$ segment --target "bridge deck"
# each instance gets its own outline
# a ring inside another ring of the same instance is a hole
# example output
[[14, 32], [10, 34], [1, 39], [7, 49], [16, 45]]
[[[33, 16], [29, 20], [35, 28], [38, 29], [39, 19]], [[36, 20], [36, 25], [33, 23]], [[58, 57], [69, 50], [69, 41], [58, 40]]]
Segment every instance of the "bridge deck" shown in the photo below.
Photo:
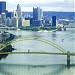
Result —
[[[67, 55], [67, 53], [58, 53], [46, 52], [0, 52], [0, 54], [44, 54], [57, 55]], [[75, 56], [75, 53], [70, 53], [71, 56]]]

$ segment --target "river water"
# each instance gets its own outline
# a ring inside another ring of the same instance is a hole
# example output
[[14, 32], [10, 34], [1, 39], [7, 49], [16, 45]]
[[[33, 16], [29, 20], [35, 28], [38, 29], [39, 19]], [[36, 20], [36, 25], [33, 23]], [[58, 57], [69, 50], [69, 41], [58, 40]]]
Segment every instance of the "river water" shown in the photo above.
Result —
[[[73, 56], [71, 56], [71, 67], [68, 69], [66, 66], [67, 56], [59, 55], [48, 55], [44, 54], [44, 55], [39, 54], [41, 55], [37, 54], [38, 55], [32, 54], [25, 54], [27, 55], [21, 54], [9, 54], [6, 58], [1, 60], [0, 63], [0, 75], [75, 75], [75, 57]], [[20, 31], [13, 30], [15, 31], [7, 31], [17, 36], [25, 37], [26, 36], [33, 36], [43, 39], [49, 40], [65, 49], [66, 51], [75, 52], [74, 50], [75, 48], [74, 44], [75, 42], [75, 29], [73, 28], [69, 28], [65, 31], [61, 31], [51, 32], [33, 32], [18, 30]], [[22, 40], [24, 41], [20, 41], [12, 44], [12, 46], [14, 46], [17, 50], [14, 51], [17, 52], [27, 52], [28, 50], [36, 52], [36, 51], [51, 52], [61, 52], [61, 51], [53, 47], [52, 46], [45, 43], [33, 40]], [[61, 40], [64, 39], [63, 41]]]

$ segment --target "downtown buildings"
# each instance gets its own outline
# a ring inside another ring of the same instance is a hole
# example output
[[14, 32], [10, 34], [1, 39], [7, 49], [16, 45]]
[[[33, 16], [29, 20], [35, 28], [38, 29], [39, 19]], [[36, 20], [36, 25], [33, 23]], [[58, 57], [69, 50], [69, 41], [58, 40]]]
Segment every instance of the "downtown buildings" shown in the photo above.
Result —
[[0, 10], [1, 8], [0, 13], [0, 24], [6, 25], [10, 27], [16, 27], [29, 26], [35, 27], [39, 26], [37, 27], [50, 26], [56, 26], [56, 17], [52, 17], [52, 20], [48, 19], [50, 20], [45, 19], [43, 15], [42, 9], [39, 8], [41, 7], [33, 7], [33, 16], [30, 16], [26, 17], [22, 16], [22, 12], [20, 4], [17, 5], [16, 10], [13, 10], [13, 12], [8, 12], [6, 9], [6, 2], [0, 2], [0, 7], [1, 5]]
[[2, 26], [6, 26], [4, 25], [11, 27], [20, 27], [24, 25], [24, 27], [26, 23], [29, 27], [30, 25], [30, 21], [29, 20], [25, 20], [22, 16], [21, 7], [18, 3], [17, 8], [16, 10], [13, 10], [13, 12], [8, 12], [6, 9], [6, 2], [4, 1], [0, 1], [0, 25]]

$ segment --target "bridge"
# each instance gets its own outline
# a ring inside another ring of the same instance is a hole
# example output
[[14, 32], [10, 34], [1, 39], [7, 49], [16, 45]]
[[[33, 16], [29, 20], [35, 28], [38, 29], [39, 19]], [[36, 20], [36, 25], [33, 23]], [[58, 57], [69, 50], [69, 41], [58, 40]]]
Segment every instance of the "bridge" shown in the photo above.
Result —
[[[33, 37], [26, 36], [28, 37], [24, 37], [16, 38], [10, 41], [5, 43], [6, 44], [1, 44], [0, 52], [0, 56], [2, 54], [46, 54], [59, 55], [67, 55], [67, 64], [69, 68], [70, 65], [70, 56], [75, 56], [75, 53], [73, 52], [66, 51], [66, 50], [53, 42], [49, 40], [43, 39], [36, 37], [31, 36]], [[19, 41], [23, 41], [24, 40], [34, 40], [45, 43], [59, 50], [60, 52], [59, 53], [49, 52], [29, 52], [31, 51], [25, 52], [2, 52], [3, 49], [9, 45]]]
[[35, 37], [24, 37], [20, 38], [16, 38], [10, 41], [5, 43], [6, 44], [2, 44], [2, 48], [0, 48], [0, 51], [7, 46], [11, 44], [19, 41], [28, 40], [34, 40], [42, 42], [50, 45], [57, 49], [63, 53], [66, 53], [67, 51], [61, 47], [51, 41], [48, 40]]
[[[32, 36], [32, 37], [28, 36], [27, 37], [16, 38], [8, 42], [4, 43], [4, 44], [0, 44], [0, 54], [1, 54], [1, 50], [8, 46], [9, 45], [19, 41], [23, 41], [23, 40], [35, 40], [40, 42], [42, 42], [54, 47], [54, 48], [58, 49], [61, 53], [54, 53], [54, 54], [61, 54], [61, 55], [65, 55], [67, 52], [64, 48], [60, 47], [60, 46], [49, 40], [43, 39], [37, 37], [34, 37]], [[70, 55], [73, 55], [74, 57], [75, 53], [73, 52], [70, 53]], [[36, 52], [32, 52], [33, 54], [36, 53]], [[45, 53], [50, 54], [46, 52], [44, 52], [44, 55]], [[43, 54], [43, 52], [40, 52], [41, 54]], [[37, 55], [39, 52], [37, 52]], [[13, 52], [11, 53], [12, 54]], [[51, 54], [51, 52], [50, 53]], [[17, 53], [17, 52], [16, 52]], [[19, 52], [18, 53], [19, 53]], [[52, 53], [53, 54], [53, 53]]]

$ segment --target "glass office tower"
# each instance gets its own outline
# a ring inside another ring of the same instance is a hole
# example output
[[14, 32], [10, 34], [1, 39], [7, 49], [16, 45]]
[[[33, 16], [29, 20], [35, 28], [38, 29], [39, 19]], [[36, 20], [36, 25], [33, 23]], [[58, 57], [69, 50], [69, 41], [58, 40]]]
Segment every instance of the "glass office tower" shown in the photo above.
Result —
[[42, 14], [40, 13], [42, 13], [42, 9], [38, 8], [40, 7], [34, 8], [33, 6], [33, 19], [37, 21], [39, 21], [41, 18]]
[[52, 26], [56, 26], [56, 16], [52, 16]]
[[4, 12], [6, 12], [6, 2], [4, 1], [0, 1], [0, 14]]

